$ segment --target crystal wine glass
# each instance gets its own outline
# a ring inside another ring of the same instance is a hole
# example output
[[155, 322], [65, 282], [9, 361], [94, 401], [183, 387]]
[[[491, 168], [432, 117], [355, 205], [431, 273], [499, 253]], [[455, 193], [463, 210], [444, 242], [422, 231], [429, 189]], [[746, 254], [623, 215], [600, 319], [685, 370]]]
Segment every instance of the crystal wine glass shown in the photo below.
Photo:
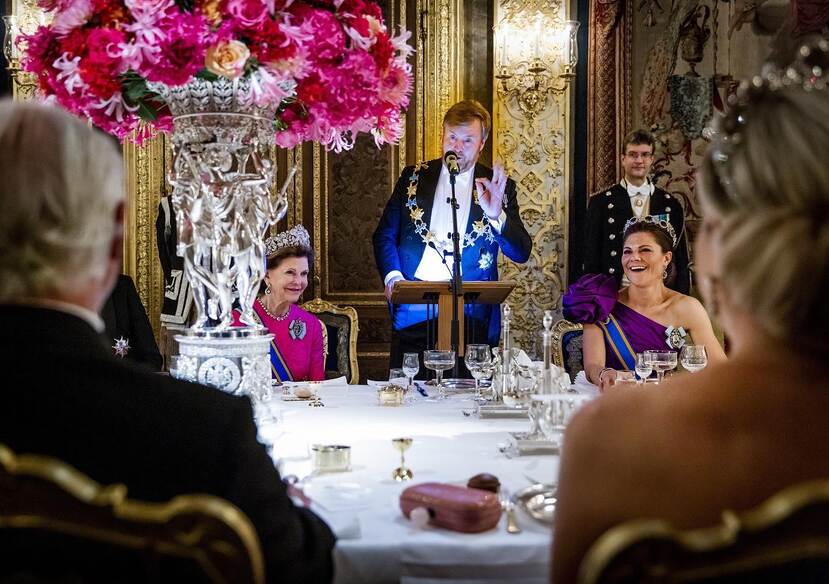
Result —
[[647, 352], [641, 352], [636, 354], [636, 358], [635, 371], [638, 378], [637, 383], [641, 384], [644, 383], [651, 374], [653, 370], [653, 364], [648, 355]]
[[707, 365], [708, 359], [706, 350], [704, 345], [685, 345], [682, 349], [680, 355], [680, 361], [683, 367], [688, 371], [693, 373], [704, 369]]
[[675, 368], [677, 364], [677, 356], [676, 352], [669, 350], [653, 350], [647, 352], [654, 369], [657, 373], [657, 383], [661, 383], [663, 380], [665, 372]]
[[410, 388], [413, 383], [413, 379], [419, 372], [419, 353], [405, 353], [403, 357], [402, 369], [408, 380], [408, 387]]
[[482, 344], [470, 344], [466, 346], [465, 359], [465, 363], [468, 370], [475, 380], [475, 400], [481, 399], [480, 384], [480, 380], [489, 375], [487, 370], [491, 365], [490, 345]]
[[427, 368], [436, 371], [436, 376], [437, 386], [439, 399], [444, 399], [446, 395], [445, 389], [442, 384], [442, 377], [443, 371], [454, 368], [456, 356], [454, 351], [442, 350], [427, 350], [423, 352], [424, 364]]

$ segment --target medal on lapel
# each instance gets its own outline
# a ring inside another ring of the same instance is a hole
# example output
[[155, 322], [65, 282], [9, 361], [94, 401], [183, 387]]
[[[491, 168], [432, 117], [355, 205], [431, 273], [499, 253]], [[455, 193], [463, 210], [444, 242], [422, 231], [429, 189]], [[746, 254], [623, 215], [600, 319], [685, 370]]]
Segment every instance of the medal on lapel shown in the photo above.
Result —
[[294, 340], [301, 340], [305, 337], [306, 333], [306, 323], [299, 319], [295, 319], [290, 323], [289, 328], [289, 333], [290, 337]]
[[131, 348], [129, 344], [129, 339], [125, 339], [123, 336], [117, 339], [112, 339], [115, 341], [115, 345], [112, 346], [115, 355], [122, 358], [125, 358]]

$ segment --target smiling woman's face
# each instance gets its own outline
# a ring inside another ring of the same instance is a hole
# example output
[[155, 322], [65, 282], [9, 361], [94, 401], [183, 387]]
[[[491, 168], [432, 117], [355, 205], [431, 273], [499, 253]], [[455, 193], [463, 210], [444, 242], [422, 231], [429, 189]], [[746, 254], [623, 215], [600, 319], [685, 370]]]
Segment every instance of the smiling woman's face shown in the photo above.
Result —
[[622, 254], [622, 265], [626, 276], [631, 283], [640, 284], [646, 284], [654, 280], [662, 281], [662, 276], [670, 262], [671, 252], [663, 252], [653, 234], [646, 232], [636, 232], [628, 236], [624, 243]]
[[308, 257], [286, 257], [277, 266], [268, 270], [265, 280], [269, 286], [277, 304], [286, 301], [293, 304], [297, 302], [308, 284], [308, 274], [309, 270]]

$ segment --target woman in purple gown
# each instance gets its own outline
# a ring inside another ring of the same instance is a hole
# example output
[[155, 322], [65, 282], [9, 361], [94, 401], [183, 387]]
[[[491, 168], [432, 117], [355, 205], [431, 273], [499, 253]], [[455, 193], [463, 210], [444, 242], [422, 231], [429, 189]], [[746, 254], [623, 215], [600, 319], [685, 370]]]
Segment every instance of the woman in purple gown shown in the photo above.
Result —
[[636, 354], [647, 350], [668, 349], [679, 351], [684, 344], [705, 345], [711, 364], [724, 360], [725, 354], [716, 339], [706, 311], [698, 300], [667, 288], [664, 283], [672, 268], [672, 250], [676, 243], [676, 236], [670, 223], [657, 216], [646, 216], [641, 219], [632, 218], [625, 226], [622, 265], [629, 285], [618, 289], [615, 277], [599, 274], [586, 275], [571, 286], [563, 300], [565, 319], [584, 324], [584, 369], [588, 380], [599, 386], [602, 391], [615, 384], [619, 371], [632, 371], [635, 367]]

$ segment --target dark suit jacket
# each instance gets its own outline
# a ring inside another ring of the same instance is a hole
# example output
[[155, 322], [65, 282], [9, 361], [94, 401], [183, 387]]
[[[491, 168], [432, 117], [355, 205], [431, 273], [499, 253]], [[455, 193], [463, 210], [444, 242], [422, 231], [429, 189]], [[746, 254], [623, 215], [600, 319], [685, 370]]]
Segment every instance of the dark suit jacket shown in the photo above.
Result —
[[[394, 270], [399, 270], [408, 281], [413, 279], [426, 247], [420, 235], [416, 232], [407, 207], [407, 190], [415, 167], [411, 166], [404, 169], [386, 206], [373, 238], [375, 258], [381, 279]], [[526, 262], [532, 250], [532, 241], [520, 218], [515, 182], [508, 178], [505, 194], [504, 206], [506, 218], [500, 234], [493, 231], [493, 242], [488, 242], [485, 237], [479, 237], [473, 246], [463, 248], [461, 268], [464, 281], [496, 281], [498, 277], [497, 258], [499, 249], [510, 259], [518, 263]], [[435, 192], [442, 166], [442, 159], [428, 161], [426, 168], [420, 170], [416, 196], [417, 204], [424, 213], [424, 220], [428, 223], [432, 210]], [[489, 323], [489, 340], [496, 345], [500, 326], [500, 309], [496, 306], [474, 306], [470, 315]], [[472, 203], [467, 226], [459, 227], [462, 233], [470, 233], [474, 222], [483, 219], [483, 209], [478, 205]], [[474, 178], [484, 177], [491, 178], [492, 170], [481, 164], [475, 164]]]
[[101, 316], [105, 324], [105, 344], [112, 351], [116, 339], [125, 338], [129, 343], [129, 350], [124, 358], [131, 361], [145, 365], [154, 371], [161, 371], [162, 365], [162, 358], [155, 340], [147, 314], [139, 297], [133, 281], [128, 275], [120, 274], [116, 285], [101, 311]]
[[223, 497], [238, 506], [252, 521], [262, 542], [268, 578], [270, 582], [327, 582], [331, 580], [333, 535], [325, 524], [311, 512], [293, 505], [266, 449], [258, 443], [249, 400], [156, 374], [114, 358], [102, 345], [94, 329], [78, 317], [50, 309], [0, 305], [0, 361], [4, 375], [4, 391], [0, 392], [0, 441], [19, 453], [41, 453], [62, 459], [102, 484], [125, 483], [131, 496], [159, 502], [183, 493], [205, 493]]
[[[613, 275], [620, 282], [623, 274], [621, 262], [624, 224], [634, 215], [627, 190], [619, 183], [609, 189], [592, 195], [588, 205], [586, 251], [584, 266], [584, 273], [601, 273]], [[688, 295], [690, 287], [690, 277], [688, 267], [688, 252], [682, 207], [677, 199], [662, 189], [655, 188], [650, 201], [650, 215], [668, 214], [672, 225], [678, 237], [678, 244], [673, 253], [673, 260], [675, 268], [675, 278], [667, 283], [671, 288]]]

